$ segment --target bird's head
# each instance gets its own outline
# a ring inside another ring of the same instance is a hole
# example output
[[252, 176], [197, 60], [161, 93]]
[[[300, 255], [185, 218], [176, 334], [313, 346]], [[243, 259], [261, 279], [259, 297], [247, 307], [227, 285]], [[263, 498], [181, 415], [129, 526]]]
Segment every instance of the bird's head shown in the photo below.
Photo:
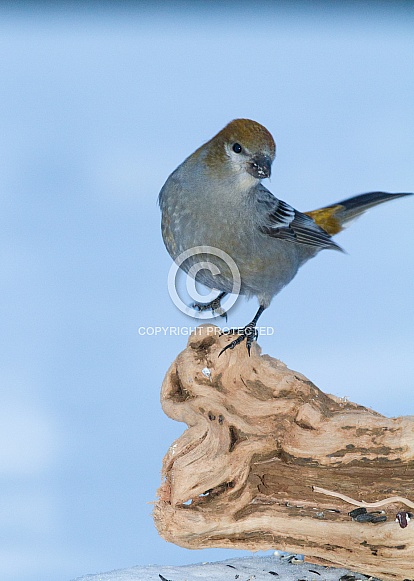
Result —
[[271, 176], [271, 165], [275, 157], [276, 147], [273, 137], [265, 127], [254, 121], [247, 119], [237, 119], [232, 121], [202, 147], [207, 149], [205, 160], [208, 169], [218, 177], [238, 177], [245, 181], [252, 183]]

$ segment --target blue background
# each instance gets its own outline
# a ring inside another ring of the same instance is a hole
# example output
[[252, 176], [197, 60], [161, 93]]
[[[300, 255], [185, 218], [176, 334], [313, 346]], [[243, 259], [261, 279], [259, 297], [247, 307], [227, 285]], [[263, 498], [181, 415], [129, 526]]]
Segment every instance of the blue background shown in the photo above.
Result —
[[[171, 304], [166, 282], [171, 261], [162, 243], [156, 197], [168, 174], [190, 153], [235, 117], [248, 117], [263, 123], [273, 134], [279, 148], [269, 189], [300, 210], [309, 210], [367, 190], [408, 191], [414, 190], [414, 11], [412, 3], [236, 3], [127, 4], [3, 3], [0, 8], [0, 312], [0, 570], [2, 580], [67, 580], [83, 574], [150, 563], [175, 565], [245, 554], [221, 550], [189, 551], [164, 542], [157, 534], [150, 515], [159, 484], [162, 456], [185, 427], [164, 417], [159, 402], [160, 386], [167, 368], [187, 342], [184, 336], [139, 336], [138, 327], [195, 325]], [[305, 374], [323, 390], [365, 404], [391, 417], [413, 412], [414, 199], [404, 199], [374, 209], [337, 238], [349, 255], [325, 251], [304, 268], [264, 314], [260, 324], [275, 327], [274, 336], [260, 338], [262, 349]], [[231, 325], [247, 324], [257, 309], [256, 301], [239, 300], [228, 317]]]

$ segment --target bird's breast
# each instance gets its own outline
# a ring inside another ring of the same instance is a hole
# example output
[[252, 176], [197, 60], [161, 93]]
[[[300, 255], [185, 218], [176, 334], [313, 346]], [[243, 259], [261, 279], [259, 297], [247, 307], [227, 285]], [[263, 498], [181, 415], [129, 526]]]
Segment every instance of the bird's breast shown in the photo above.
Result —
[[219, 276], [206, 269], [198, 271], [197, 279], [210, 288], [217, 288], [222, 291], [231, 292], [234, 275], [234, 271], [223, 256], [217, 257], [216, 250], [232, 258], [240, 275], [242, 294], [273, 297], [296, 275], [300, 262], [298, 256], [297, 245], [287, 241], [273, 238], [260, 232], [250, 208], [241, 200], [220, 196], [215, 191], [201, 191], [196, 187], [183, 189], [177, 180], [173, 179], [171, 183], [167, 182], [162, 201], [162, 233], [166, 247], [174, 260], [185, 251], [191, 251], [199, 247], [210, 247], [211, 251], [195, 252], [181, 267], [186, 271], [201, 262], [207, 262], [214, 266], [212, 270], [220, 271]]

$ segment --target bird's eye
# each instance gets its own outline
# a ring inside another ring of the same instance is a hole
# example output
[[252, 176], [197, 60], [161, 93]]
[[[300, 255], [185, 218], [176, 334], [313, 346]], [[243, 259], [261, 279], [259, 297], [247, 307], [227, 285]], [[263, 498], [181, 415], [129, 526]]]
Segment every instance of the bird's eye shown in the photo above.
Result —
[[241, 153], [242, 149], [242, 146], [238, 143], [234, 143], [232, 148], [234, 152], [238, 154]]

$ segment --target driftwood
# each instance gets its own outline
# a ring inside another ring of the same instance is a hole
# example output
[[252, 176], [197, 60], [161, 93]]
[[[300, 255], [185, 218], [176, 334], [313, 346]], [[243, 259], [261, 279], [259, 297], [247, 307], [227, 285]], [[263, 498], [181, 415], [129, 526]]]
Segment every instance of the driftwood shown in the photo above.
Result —
[[[187, 548], [223, 547], [253, 550], [280, 549], [304, 554], [309, 562], [353, 569], [386, 580], [414, 579], [414, 520], [409, 524], [410, 511], [414, 512], [414, 416], [387, 418], [370, 409], [322, 392], [300, 373], [289, 370], [282, 362], [260, 353], [260, 348], [254, 343], [250, 358], [243, 344], [218, 356], [220, 349], [232, 338], [219, 335], [218, 327], [202, 325], [190, 336], [187, 348], [179, 355], [168, 371], [163, 384], [161, 398], [163, 409], [168, 416], [189, 426], [182, 436], [172, 444], [163, 461], [163, 480], [154, 509], [154, 520], [161, 535], [167, 540]], [[365, 505], [367, 514], [351, 517], [348, 512]]]

